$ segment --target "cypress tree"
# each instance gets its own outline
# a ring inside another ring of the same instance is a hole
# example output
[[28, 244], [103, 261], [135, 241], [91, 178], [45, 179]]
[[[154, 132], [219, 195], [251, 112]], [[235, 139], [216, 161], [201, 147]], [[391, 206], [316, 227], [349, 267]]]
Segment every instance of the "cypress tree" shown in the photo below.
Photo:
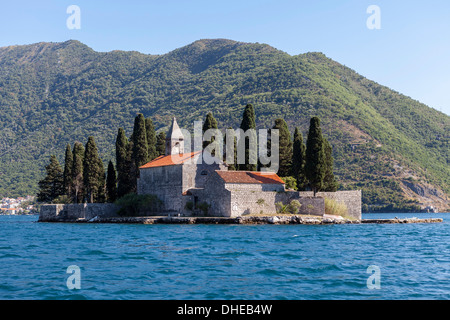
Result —
[[[240, 138], [238, 142], [239, 146], [240, 145], [245, 142], [245, 163], [242, 164], [238, 164], [238, 169], [246, 171], [257, 171], [257, 164], [251, 164], [250, 161], [252, 159], [257, 159], [257, 145], [252, 147], [255, 147], [251, 149], [249, 143], [251, 139], [248, 137], [243, 138], [245, 139]], [[252, 104], [247, 104], [244, 110], [243, 117], [240, 127], [245, 133], [250, 129], [255, 129], [250, 133], [253, 138], [252, 140], [256, 142], [256, 121], [255, 123], [256, 118], [254, 109]]]
[[73, 185], [72, 177], [73, 157], [72, 149], [71, 148], [70, 144], [67, 144], [65, 154], [65, 162], [63, 175], [64, 185], [65, 194], [69, 197], [71, 197], [72, 193], [72, 183]]
[[106, 197], [108, 202], [112, 203], [116, 201], [117, 199], [117, 182], [116, 171], [112, 162], [113, 161], [109, 161], [107, 172], [106, 189]]
[[165, 155], [165, 149], [166, 139], [166, 135], [164, 131], [162, 131], [157, 135], [156, 152], [157, 156], [160, 156]]
[[156, 135], [153, 123], [151, 119], [152, 118], [146, 118], [145, 121], [145, 125], [147, 141], [148, 149], [148, 157], [147, 162], [152, 160], [156, 158], [157, 157], [156, 148]]
[[83, 169], [84, 149], [83, 145], [78, 141], [74, 143], [73, 152], [73, 156], [72, 179], [72, 195], [74, 203], [79, 203], [83, 201], [83, 191], [84, 187], [83, 180]]
[[310, 126], [307, 140], [306, 149], [306, 159], [305, 170], [310, 186], [313, 191], [315, 196], [318, 191], [320, 191], [323, 185], [323, 181], [325, 174], [326, 164], [325, 166], [324, 148], [323, 146], [324, 144], [320, 126], [320, 119], [317, 117], [313, 117], [310, 122]]
[[64, 194], [63, 170], [60, 165], [55, 155], [51, 155], [50, 162], [46, 167], [46, 176], [43, 180], [39, 181], [39, 191], [37, 195], [37, 200], [40, 202], [50, 202], [59, 196]]
[[[132, 157], [135, 163], [136, 170], [147, 162], [148, 158], [148, 148], [145, 119], [144, 116], [140, 112], [135, 118], [133, 132], [132, 136], [133, 146], [133, 150]], [[137, 170], [136, 175], [137, 177], [139, 173]]]
[[[218, 129], [218, 125], [217, 121], [213, 116], [212, 112], [209, 112], [207, 115], [205, 120], [203, 126], [202, 130], [203, 134], [208, 130], [211, 129]], [[211, 139], [211, 141], [203, 141], [203, 149], [204, 149], [215, 140], [213, 136]]]
[[118, 186], [117, 193], [117, 197], [120, 198], [129, 193], [131, 188], [129, 184], [130, 178], [129, 176], [130, 172], [130, 159], [128, 151], [128, 147], [129, 143], [128, 139], [123, 128], [118, 128], [118, 134], [116, 140], [116, 154], [117, 176], [117, 182]]
[[235, 131], [231, 128], [233, 127], [229, 127], [226, 132], [224, 136], [224, 160], [226, 163], [227, 153], [226, 155], [227, 149], [227, 135], [229, 131], [231, 136], [232, 133], [233, 139], [234, 141], [232, 151], [230, 152], [233, 152], [233, 163], [227, 163], [228, 165], [228, 169], [229, 171], [233, 171], [237, 170], [237, 139], [234, 133]]
[[127, 152], [125, 165], [125, 169], [127, 173], [126, 178], [127, 176], [126, 187], [127, 185], [126, 194], [131, 193], [136, 193], [137, 182], [136, 177], [137, 168], [136, 167], [136, 163], [133, 157], [134, 144], [132, 138], [133, 137], [131, 137], [127, 146]]
[[106, 174], [105, 172], [103, 163], [101, 159], [99, 157], [99, 165], [98, 163], [99, 169], [99, 184], [98, 182], [99, 187], [96, 196], [95, 194], [94, 202], [101, 203], [105, 203], [106, 201]]
[[282, 177], [286, 177], [290, 175], [292, 171], [292, 163], [293, 145], [290, 133], [287, 124], [284, 119], [276, 119], [273, 129], [279, 129], [279, 164], [278, 175]]
[[83, 179], [86, 198], [88, 202], [92, 203], [95, 201], [99, 191], [102, 172], [102, 166], [99, 165], [101, 161], [98, 154], [98, 150], [93, 137], [89, 136], [85, 148], [85, 153], [83, 161]]
[[324, 140], [324, 150], [325, 164], [326, 168], [323, 183], [323, 189], [324, 191], [333, 192], [337, 191], [338, 187], [338, 184], [336, 180], [333, 172], [334, 166], [334, 160], [332, 154], [332, 147], [329, 142], [325, 137]]
[[303, 141], [303, 137], [298, 127], [296, 127], [294, 134], [293, 150], [292, 161], [292, 176], [296, 179], [297, 183], [297, 188], [300, 192], [306, 190], [307, 185], [307, 181], [305, 173], [306, 151], [306, 147]]
[[148, 144], [147, 139], [145, 119], [143, 114], [139, 113], [135, 118], [133, 130], [133, 133], [130, 140], [133, 143], [128, 146], [131, 147], [131, 157], [132, 161], [129, 172], [131, 180], [131, 192], [135, 193], [137, 189], [137, 179], [139, 176], [139, 167], [147, 163], [148, 157]]

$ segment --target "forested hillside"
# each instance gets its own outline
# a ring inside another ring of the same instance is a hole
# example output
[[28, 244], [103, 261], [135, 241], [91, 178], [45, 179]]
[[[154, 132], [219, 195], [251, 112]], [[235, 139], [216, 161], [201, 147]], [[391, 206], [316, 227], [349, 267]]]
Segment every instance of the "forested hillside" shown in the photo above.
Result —
[[104, 163], [114, 159], [114, 144], [118, 127], [124, 127], [129, 136], [135, 115], [139, 112], [152, 119], [157, 129], [166, 130], [172, 116], [176, 116], [179, 124], [192, 132], [194, 120], [203, 120], [208, 111], [212, 112], [222, 128], [239, 126], [244, 106], [249, 102], [255, 107], [257, 128], [272, 128], [275, 118], [285, 118], [292, 132], [295, 126], [300, 126], [306, 138], [310, 117], [319, 116], [323, 132], [332, 145], [335, 162], [335, 173], [343, 189], [363, 189], [363, 200], [366, 205], [379, 206], [408, 204], [435, 205], [442, 209], [449, 208], [448, 196], [450, 189], [449, 148], [450, 117], [438, 111], [367, 79], [321, 53], [309, 53], [293, 56], [267, 45], [218, 40], [201, 40], [163, 55], [147, 55], [136, 52], [113, 51], [106, 53], [96, 52], [78, 41], [69, 41], [62, 43], [41, 43], [0, 48], [0, 196], [21, 196], [35, 193], [51, 154], [55, 154], [62, 163], [66, 144], [78, 140], [85, 143], [88, 136], [95, 136]]

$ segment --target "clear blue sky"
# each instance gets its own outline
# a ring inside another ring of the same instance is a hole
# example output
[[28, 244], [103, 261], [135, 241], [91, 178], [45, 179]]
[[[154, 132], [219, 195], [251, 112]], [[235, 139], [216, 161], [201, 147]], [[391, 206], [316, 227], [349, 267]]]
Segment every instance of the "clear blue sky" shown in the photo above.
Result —
[[[225, 1], [205, 0], [129, 0], [125, 1], [83, 0], [19, 0], [9, 1], [1, 0], [0, 5], [0, 46], [35, 43], [45, 41], [58, 42], [76, 38], [97, 51], [132, 50], [154, 54], [163, 54], [199, 39], [212, 38], [225, 38], [239, 41], [267, 43], [292, 55], [318, 50], [331, 58], [350, 67], [364, 76], [389, 87], [450, 115], [450, 0], [417, 1], [413, 0], [320, 0], [316, 1], [290, 0], [229, 0]], [[67, 7], [73, 4], [81, 8], [81, 29], [68, 30], [65, 22], [69, 16], [66, 12]], [[378, 5], [381, 10], [381, 30], [370, 30], [365, 24], [370, 15], [366, 11], [369, 5]]]

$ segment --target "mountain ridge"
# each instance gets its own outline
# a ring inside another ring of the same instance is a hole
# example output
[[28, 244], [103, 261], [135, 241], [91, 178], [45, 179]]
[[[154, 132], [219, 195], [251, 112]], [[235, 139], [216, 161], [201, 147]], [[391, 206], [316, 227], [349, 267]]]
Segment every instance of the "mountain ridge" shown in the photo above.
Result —
[[[405, 201], [416, 200], [422, 205], [434, 203], [441, 208], [449, 207], [447, 195], [449, 191], [448, 146], [449, 117], [442, 113], [364, 77], [353, 70], [327, 57], [322, 53], [306, 53], [292, 56], [266, 44], [248, 43], [225, 39], [202, 39], [162, 55], [143, 54], [136, 51], [124, 51], [96, 52], [75, 39], [60, 43], [44, 43], [0, 48], [0, 110], [4, 116], [0, 123], [0, 161], [4, 164], [0, 170], [0, 196], [36, 191], [36, 183], [43, 173], [42, 169], [51, 152], [56, 153], [61, 162], [65, 144], [79, 140], [84, 143], [88, 135], [95, 135], [104, 160], [113, 159], [113, 143], [117, 128], [122, 125], [130, 134], [132, 119], [138, 111], [153, 118], [157, 129], [163, 130], [170, 122], [171, 115], [177, 116], [181, 126], [189, 129], [193, 121], [203, 119], [207, 111], [212, 111], [222, 127], [237, 127], [245, 103], [253, 103], [257, 113], [258, 128], [271, 128], [276, 117], [286, 118], [292, 132], [294, 126], [300, 126], [305, 137], [309, 118], [316, 115], [321, 117], [324, 131], [334, 146], [337, 176], [347, 188], [362, 188], [365, 203], [371, 205], [392, 203], [387, 190], [395, 189], [394, 195], [403, 197]], [[439, 199], [428, 200], [409, 190], [435, 189]], [[413, 183], [392, 165], [396, 161], [413, 172]], [[376, 189], [376, 183], [380, 183], [383, 196]], [[407, 188], [412, 183], [419, 187]], [[358, 157], [365, 161], [358, 164]], [[377, 182], [370, 185], [371, 178]]]

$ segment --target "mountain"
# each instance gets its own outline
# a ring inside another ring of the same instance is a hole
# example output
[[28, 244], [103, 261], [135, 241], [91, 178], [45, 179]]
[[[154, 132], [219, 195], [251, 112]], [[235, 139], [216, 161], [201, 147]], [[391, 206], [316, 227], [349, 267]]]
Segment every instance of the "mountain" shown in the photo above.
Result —
[[292, 131], [298, 125], [306, 138], [310, 118], [318, 115], [321, 119], [323, 132], [332, 144], [335, 161], [335, 172], [344, 189], [363, 189], [363, 203], [373, 206], [408, 204], [433, 205], [443, 210], [450, 208], [449, 198], [450, 186], [449, 147], [450, 117], [421, 103], [365, 78], [349, 68], [330, 59], [321, 53], [309, 53], [292, 56], [265, 44], [239, 42], [222, 39], [210, 39], [198, 41], [163, 55], [151, 55], [125, 51], [96, 52], [84, 44], [73, 40], [60, 43], [38, 43], [30, 45], [1, 47], [0, 55], [0, 196], [16, 196], [35, 193], [51, 154], [56, 154], [62, 163], [66, 144], [78, 140], [85, 143], [89, 135], [95, 136], [104, 162], [114, 158], [114, 143], [118, 127], [124, 127], [130, 135], [135, 113], [142, 112], [146, 117], [151, 116], [157, 129], [166, 130], [172, 116], [176, 116], [180, 125], [193, 132], [192, 121], [203, 120], [208, 111], [212, 111], [222, 128], [239, 126], [244, 106], [251, 102], [256, 110], [258, 128], [271, 128], [276, 118], [284, 118]]

